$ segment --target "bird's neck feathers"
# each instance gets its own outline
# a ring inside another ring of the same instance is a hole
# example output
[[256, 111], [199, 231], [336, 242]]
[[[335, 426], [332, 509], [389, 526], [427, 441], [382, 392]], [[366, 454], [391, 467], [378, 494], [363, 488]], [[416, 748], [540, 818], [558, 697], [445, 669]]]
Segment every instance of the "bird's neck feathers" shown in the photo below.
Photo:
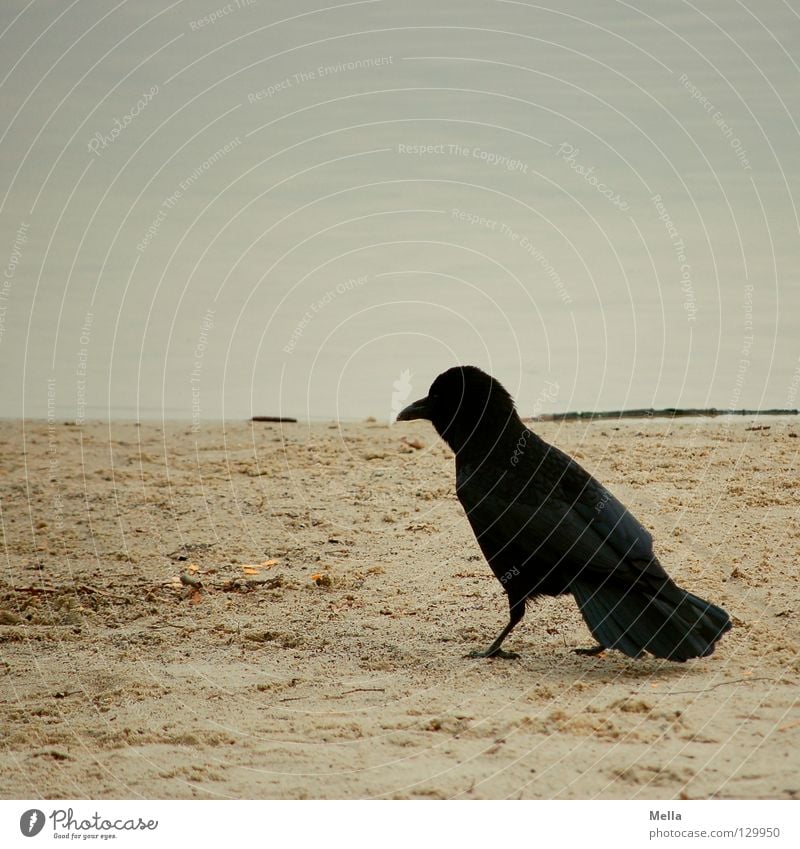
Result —
[[475, 410], [472, 415], [466, 414], [463, 410], [449, 422], [433, 422], [438, 433], [457, 455], [464, 455], [475, 452], [482, 456], [495, 451], [512, 451], [525, 428], [516, 411], [513, 402], [509, 399], [507, 404], [492, 403], [484, 409]]

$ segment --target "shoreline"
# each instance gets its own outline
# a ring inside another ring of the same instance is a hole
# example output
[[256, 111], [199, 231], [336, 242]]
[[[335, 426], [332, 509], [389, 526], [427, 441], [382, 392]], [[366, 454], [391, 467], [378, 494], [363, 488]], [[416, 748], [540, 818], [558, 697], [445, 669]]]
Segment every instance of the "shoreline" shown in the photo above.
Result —
[[627, 410], [593, 412], [589, 411], [577, 411], [562, 413], [543, 414], [537, 417], [523, 418], [523, 421], [538, 421], [542, 422], [583, 420], [644, 419], [709, 418], [721, 418], [737, 416], [744, 417], [748, 416], [793, 417], [800, 414], [800, 410], [775, 408], [763, 410], [747, 409], [721, 409], [713, 408], [643, 408]]
[[[537, 416], [519, 415], [524, 423], [532, 423], [608, 421], [618, 419], [642, 420], [687, 419], [707, 420], [712, 419], [759, 417], [783, 418], [792, 419], [800, 415], [800, 409], [785, 408], [753, 409], [734, 409], [712, 408], [638, 408], [627, 410], [595, 411], [575, 411], [541, 414]], [[166, 424], [178, 426], [198, 427], [249, 424], [299, 424], [304, 426], [373, 424], [393, 426], [395, 422], [371, 416], [364, 418], [308, 418], [257, 414], [251, 417], [223, 419], [201, 419], [198, 423], [189, 418], [176, 417], [172, 418], [86, 418], [81, 423], [58, 416], [50, 420], [45, 417], [0, 416], [0, 422], [22, 422], [34, 424], [55, 424], [78, 428], [102, 425], [147, 425]]]

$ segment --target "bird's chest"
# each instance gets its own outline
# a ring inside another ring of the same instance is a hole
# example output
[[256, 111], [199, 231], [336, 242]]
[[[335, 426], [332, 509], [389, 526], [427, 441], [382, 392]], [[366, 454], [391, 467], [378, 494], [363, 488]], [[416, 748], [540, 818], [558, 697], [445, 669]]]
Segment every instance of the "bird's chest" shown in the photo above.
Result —
[[537, 572], [546, 571], [562, 558], [561, 535], [553, 533], [554, 527], [558, 528], [564, 517], [564, 504], [556, 498], [552, 487], [539, 486], [528, 476], [522, 475], [519, 470], [505, 471], [499, 463], [493, 463], [485, 468], [467, 464], [457, 467], [456, 479], [457, 493], [475, 534], [477, 540], [494, 573], [503, 584], [533, 580]]
[[459, 500], [468, 514], [480, 509], [490, 501], [504, 498], [503, 473], [493, 464], [488, 463], [481, 465], [456, 462], [456, 490]]
[[495, 571], [505, 569], [506, 560], [520, 561], [520, 547], [527, 548], [533, 543], [538, 529], [531, 525], [531, 517], [536, 515], [540, 500], [536, 491], [524, 485], [526, 481], [520, 481], [519, 476], [506, 472], [498, 462], [483, 466], [463, 465], [457, 467], [456, 480], [457, 494], [471, 524], [481, 548]]
[[521, 516], [526, 516], [547, 501], [548, 492], [532, 485], [532, 478], [524, 476], [504, 467], [500, 462], [486, 462], [480, 465], [463, 463], [456, 466], [456, 489], [459, 499], [469, 516], [482, 516], [486, 514], [506, 514], [511, 507], [522, 508]]

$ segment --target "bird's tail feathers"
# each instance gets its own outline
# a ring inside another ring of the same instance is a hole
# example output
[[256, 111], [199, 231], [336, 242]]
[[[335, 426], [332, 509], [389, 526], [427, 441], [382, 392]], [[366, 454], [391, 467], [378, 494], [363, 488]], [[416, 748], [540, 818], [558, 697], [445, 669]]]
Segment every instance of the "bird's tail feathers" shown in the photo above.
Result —
[[640, 657], [645, 651], [661, 658], [680, 661], [712, 654], [718, 639], [732, 627], [726, 611], [680, 588], [668, 578], [657, 588], [640, 583], [625, 586], [608, 580], [599, 585], [589, 581], [577, 580], [570, 587], [590, 630], [599, 643], [609, 649], [617, 649], [632, 657]]

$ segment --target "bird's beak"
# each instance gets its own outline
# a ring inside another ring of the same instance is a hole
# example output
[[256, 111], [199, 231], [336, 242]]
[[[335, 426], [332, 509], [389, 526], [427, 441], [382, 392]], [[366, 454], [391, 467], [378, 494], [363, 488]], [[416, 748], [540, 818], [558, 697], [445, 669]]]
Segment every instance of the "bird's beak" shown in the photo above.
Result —
[[425, 398], [418, 400], [407, 406], [398, 414], [396, 421], [407, 421], [419, 419], [430, 419], [430, 411], [429, 400], [426, 396]]

